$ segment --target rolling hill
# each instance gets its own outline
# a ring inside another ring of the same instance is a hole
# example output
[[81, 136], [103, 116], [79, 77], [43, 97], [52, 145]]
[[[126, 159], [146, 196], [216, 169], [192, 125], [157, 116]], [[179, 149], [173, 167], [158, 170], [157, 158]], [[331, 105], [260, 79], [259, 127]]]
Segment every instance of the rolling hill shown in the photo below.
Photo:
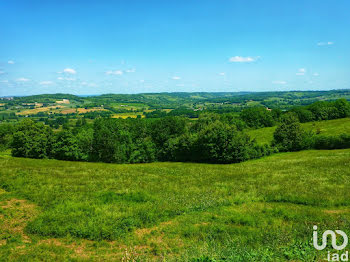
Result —
[[[343, 118], [341, 119], [327, 120], [315, 122], [302, 123], [302, 127], [306, 130], [316, 132], [323, 135], [337, 135], [345, 133], [350, 135], [350, 118]], [[250, 130], [247, 132], [251, 137], [252, 139], [256, 139], [257, 142], [261, 144], [270, 144], [273, 139], [273, 134], [276, 128], [276, 126], [270, 127]]]

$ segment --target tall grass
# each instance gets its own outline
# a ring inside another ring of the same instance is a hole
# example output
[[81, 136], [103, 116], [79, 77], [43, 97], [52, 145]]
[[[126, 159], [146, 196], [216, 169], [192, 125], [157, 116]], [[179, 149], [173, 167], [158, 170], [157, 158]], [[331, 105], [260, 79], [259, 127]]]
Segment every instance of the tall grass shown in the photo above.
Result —
[[[0, 186], [14, 197], [28, 200], [37, 205], [40, 211], [36, 217], [29, 221], [25, 230], [29, 234], [40, 238], [87, 239], [98, 242], [114, 240], [115, 245], [144, 246], [145, 250], [139, 257], [140, 261], [161, 259], [183, 261], [267, 261], [300, 260], [309, 261], [322, 258], [325, 253], [319, 253], [311, 246], [312, 226], [316, 224], [321, 229], [341, 229], [349, 234], [350, 206], [350, 150], [335, 150], [331, 151], [307, 151], [279, 154], [261, 159], [232, 165], [219, 165], [184, 163], [120, 164], [85, 163], [51, 160], [39, 160], [16, 158], [0, 155]], [[96, 245], [90, 249], [101, 254], [100, 247]], [[1, 246], [0, 251], [6, 248]]]

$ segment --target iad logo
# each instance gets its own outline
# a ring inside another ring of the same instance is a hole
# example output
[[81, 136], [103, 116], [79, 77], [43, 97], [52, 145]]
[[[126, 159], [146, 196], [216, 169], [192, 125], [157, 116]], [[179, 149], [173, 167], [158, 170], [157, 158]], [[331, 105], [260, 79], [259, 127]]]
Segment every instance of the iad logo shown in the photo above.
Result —
[[[316, 250], [321, 250], [326, 249], [328, 236], [332, 237], [331, 238], [331, 244], [334, 250], [342, 250], [347, 246], [348, 242], [348, 238], [345, 232], [344, 232], [340, 230], [335, 230], [335, 232], [331, 230], [327, 230], [323, 233], [322, 238], [322, 243], [320, 246], [318, 243], [318, 238], [317, 226], [312, 227], [314, 228], [313, 235], [313, 244]], [[332, 254], [328, 252], [327, 260], [330, 261], [348, 261], [348, 251], [346, 251], [346, 252], [340, 255], [337, 253]], [[342, 236], [343, 239], [343, 243], [341, 245], [337, 245], [337, 237], [336, 233]]]

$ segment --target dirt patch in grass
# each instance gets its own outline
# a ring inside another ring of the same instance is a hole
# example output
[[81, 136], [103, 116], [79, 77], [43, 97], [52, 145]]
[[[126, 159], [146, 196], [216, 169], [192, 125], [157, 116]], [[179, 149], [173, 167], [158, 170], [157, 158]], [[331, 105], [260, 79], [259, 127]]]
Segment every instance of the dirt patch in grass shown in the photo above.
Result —
[[[33, 204], [29, 203], [28, 201], [14, 198], [13, 199], [2, 201], [0, 203], [0, 207], [4, 213], [1, 220], [0, 224], [0, 228], [1, 232], [0, 235], [0, 239], [6, 239], [5, 234], [10, 235], [21, 235], [23, 242], [31, 242], [30, 237], [24, 233], [24, 229], [28, 221], [34, 218], [38, 212], [37, 207]], [[0, 192], [0, 194], [4, 194], [4, 192]]]
[[[30, 254], [34, 250], [40, 250], [43, 248], [51, 251], [50, 247], [56, 247], [52, 250], [67, 250], [67, 255], [74, 259], [85, 260], [91, 260], [122, 261], [135, 261], [140, 257], [151, 252], [152, 247], [142, 244], [138, 245], [137, 243], [127, 246], [117, 241], [107, 241], [103, 244], [94, 241], [83, 239], [76, 240], [55, 238], [37, 240], [37, 236], [28, 236], [25, 232], [25, 228], [28, 222], [34, 219], [39, 212], [39, 208], [35, 205], [23, 199], [11, 198], [12, 199], [0, 201], [0, 208], [1, 212], [0, 217], [0, 246], [7, 245], [12, 237], [19, 237], [18, 241], [11, 249], [12, 256], [14, 256]], [[0, 189], [0, 194], [9, 194], [5, 191]], [[169, 221], [161, 224], [166, 225]], [[52, 257], [58, 254], [53, 253]], [[100, 247], [95, 247], [100, 245]]]
[[348, 210], [324, 210], [325, 213], [330, 214], [343, 214], [348, 212]]
[[88, 245], [92, 245], [92, 241], [84, 240], [82, 240], [82, 242], [78, 244], [74, 242], [72, 243], [66, 243], [63, 241], [59, 239], [52, 238], [50, 239], [39, 240], [38, 245], [48, 245], [52, 246], [63, 247], [66, 249], [72, 250], [74, 253], [75, 257], [83, 258], [86, 259], [92, 256], [94, 254], [91, 252], [86, 250]]
[[135, 230], [134, 232], [137, 237], [141, 238], [146, 235], [150, 234], [154, 231], [160, 231], [165, 228], [165, 227], [170, 225], [174, 223], [173, 222], [172, 220], [164, 222], [163, 222], [156, 226], [149, 228], [143, 228]]

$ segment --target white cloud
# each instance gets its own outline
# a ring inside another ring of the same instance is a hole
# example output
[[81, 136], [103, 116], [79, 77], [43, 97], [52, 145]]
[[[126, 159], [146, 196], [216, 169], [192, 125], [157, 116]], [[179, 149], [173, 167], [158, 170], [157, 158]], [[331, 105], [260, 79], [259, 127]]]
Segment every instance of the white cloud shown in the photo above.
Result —
[[62, 71], [65, 73], [72, 74], [76, 74], [77, 73], [76, 70], [70, 68], [66, 68]]
[[10, 81], [6, 80], [0, 80], [0, 83], [8, 83]]
[[329, 41], [327, 42], [318, 42], [317, 45], [320, 46], [332, 45], [335, 43], [330, 41]]
[[220, 76], [224, 76], [225, 74], [226, 73], [223, 72], [219, 73]]
[[319, 73], [314, 73], [313, 76], [319, 76]]
[[173, 76], [172, 79], [175, 80], [180, 80], [182, 78], [178, 76]]
[[252, 62], [256, 61], [259, 57], [247, 57], [237, 56], [233, 56], [235, 57], [230, 57], [229, 60], [231, 62]]
[[114, 71], [108, 71], [107, 70], [106, 75], [121, 75], [124, 73], [120, 70], [116, 70]]
[[21, 77], [23, 78], [19, 78], [15, 80], [18, 82], [26, 82], [31, 81], [29, 79], [25, 78]]
[[50, 85], [55, 84], [51, 81], [43, 81], [38, 84], [42, 85]]
[[287, 82], [286, 81], [276, 80], [271, 82], [274, 84], [283, 85], [287, 84]]
[[0, 75], [6, 73], [4, 71], [0, 71]]
[[133, 68], [131, 69], [129, 69], [124, 72], [128, 73], [133, 73], [137, 71]]
[[15, 62], [11, 60], [10, 61], [9, 59], [8, 64], [15, 64]]
[[56, 79], [60, 80], [64, 80], [64, 78], [63, 77], [59, 77]]
[[144, 83], [146, 81], [142, 79], [138, 81], [141, 83]]

